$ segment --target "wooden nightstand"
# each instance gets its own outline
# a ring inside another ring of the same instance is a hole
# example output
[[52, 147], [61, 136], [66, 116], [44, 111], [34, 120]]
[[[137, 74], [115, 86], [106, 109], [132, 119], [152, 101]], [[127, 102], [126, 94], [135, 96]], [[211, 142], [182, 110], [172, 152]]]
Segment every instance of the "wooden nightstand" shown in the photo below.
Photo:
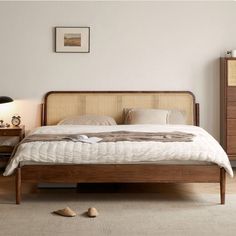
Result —
[[15, 146], [24, 138], [25, 134], [25, 126], [13, 127], [12, 126], [10, 127], [0, 128], [0, 167], [5, 167], [10, 157]]

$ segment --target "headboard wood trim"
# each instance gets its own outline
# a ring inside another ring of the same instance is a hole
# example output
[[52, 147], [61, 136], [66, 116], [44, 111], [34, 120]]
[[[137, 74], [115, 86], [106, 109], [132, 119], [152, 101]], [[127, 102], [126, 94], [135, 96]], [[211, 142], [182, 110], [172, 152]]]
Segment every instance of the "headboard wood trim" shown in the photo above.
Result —
[[196, 126], [200, 126], [200, 104], [199, 103], [195, 103], [195, 124]]
[[[193, 93], [189, 91], [51, 91], [47, 93], [46, 94], [44, 98], [44, 103], [42, 106], [42, 117], [41, 124], [44, 125], [51, 125], [49, 124], [48, 123], [48, 104], [49, 98], [51, 95], [70, 94], [81, 94], [81, 95], [85, 94], [89, 95], [104, 94], [110, 95], [108, 94], [118, 94], [116, 93], [123, 95], [128, 94], [132, 95], [137, 94], [137, 96], [147, 94], [157, 94], [155, 95], [162, 94], [177, 94], [175, 95], [187, 94], [191, 96], [193, 105], [192, 104], [193, 112], [192, 110], [193, 118], [192, 116], [193, 124], [195, 125], [199, 125], [199, 104], [195, 102], [195, 97]], [[118, 100], [117, 103], [119, 102]]]

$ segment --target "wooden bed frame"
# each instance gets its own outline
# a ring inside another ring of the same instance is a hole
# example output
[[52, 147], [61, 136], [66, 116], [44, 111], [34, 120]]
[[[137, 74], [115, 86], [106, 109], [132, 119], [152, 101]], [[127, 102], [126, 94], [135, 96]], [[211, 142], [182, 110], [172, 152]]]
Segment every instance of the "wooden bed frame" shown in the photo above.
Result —
[[[73, 165], [69, 164], [57, 165], [27, 165], [17, 168], [15, 177], [16, 179], [16, 204], [20, 204], [21, 200], [21, 191], [22, 183], [118, 183], [220, 183], [220, 194], [221, 204], [225, 204], [225, 187], [226, 181], [224, 168], [214, 165], [159, 165], [155, 163], [151, 164], [79, 164]], [[104, 114], [112, 116], [116, 119], [117, 123], [121, 123], [123, 108], [133, 107], [148, 108], [177, 109], [185, 111], [187, 116], [187, 123], [195, 125], [199, 125], [199, 104], [195, 102], [195, 97], [191, 92], [185, 91], [127, 91], [123, 92], [117, 91], [98, 91], [94, 92], [86, 91], [53, 91], [46, 94], [42, 108], [42, 125], [53, 125], [66, 116], [80, 114]]]

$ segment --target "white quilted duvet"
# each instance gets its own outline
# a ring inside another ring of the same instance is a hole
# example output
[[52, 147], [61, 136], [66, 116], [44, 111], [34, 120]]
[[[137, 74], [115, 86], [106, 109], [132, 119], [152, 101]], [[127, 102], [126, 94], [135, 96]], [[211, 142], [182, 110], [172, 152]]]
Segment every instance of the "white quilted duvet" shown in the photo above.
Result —
[[4, 176], [11, 175], [20, 162], [25, 161], [32, 161], [46, 163], [72, 163], [76, 164], [99, 163], [140, 163], [154, 163], [165, 160], [176, 160], [205, 161], [215, 163], [220, 166], [225, 168], [229, 175], [233, 178], [233, 172], [230, 163], [226, 154], [217, 141], [203, 129], [195, 126], [181, 125], [128, 125], [108, 126], [62, 125], [60, 126], [47, 126], [38, 128], [31, 134], [70, 134], [95, 132], [118, 131], [160, 132], [165, 132], [180, 131], [196, 134], [192, 142], [130, 142], [126, 141], [118, 142], [103, 142], [92, 144], [78, 142], [66, 141], [40, 142], [36, 142], [21, 144], [5, 171]]

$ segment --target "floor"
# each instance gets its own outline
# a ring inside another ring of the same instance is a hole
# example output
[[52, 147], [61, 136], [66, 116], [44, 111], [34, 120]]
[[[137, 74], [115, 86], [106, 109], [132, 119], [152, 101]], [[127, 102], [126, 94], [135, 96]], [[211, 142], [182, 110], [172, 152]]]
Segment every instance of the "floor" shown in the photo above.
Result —
[[[34, 236], [39, 235], [64, 235], [120, 235], [124, 236], [137, 235], [200, 235], [227, 235], [231, 236], [235, 235], [236, 229], [234, 222], [236, 218], [236, 188], [235, 179], [227, 178], [227, 188], [226, 205], [220, 205], [219, 184], [104, 184], [83, 184], [79, 185], [78, 189], [38, 189], [35, 185], [29, 184], [23, 184], [23, 201], [21, 205], [14, 205], [15, 197], [14, 178], [0, 176], [0, 236], [5, 235], [9, 236], [13, 235], [22, 236], [30, 235]], [[79, 216], [72, 218], [65, 218], [51, 214], [52, 211], [66, 207], [69, 206], [78, 212]], [[93, 206], [99, 210], [100, 214], [98, 218], [92, 219], [87, 218], [85, 212], [87, 208]]]

